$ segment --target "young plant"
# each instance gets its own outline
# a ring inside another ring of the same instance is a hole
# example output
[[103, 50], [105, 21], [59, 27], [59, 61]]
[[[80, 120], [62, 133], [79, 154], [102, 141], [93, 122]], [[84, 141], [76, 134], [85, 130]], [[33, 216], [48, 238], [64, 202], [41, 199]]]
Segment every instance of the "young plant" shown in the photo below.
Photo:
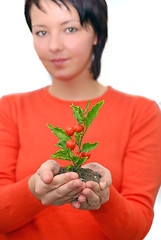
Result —
[[[87, 130], [93, 121], [96, 117], [100, 109], [104, 102], [105, 101], [98, 102], [96, 105], [95, 104], [89, 112], [89, 107], [91, 100], [89, 100], [86, 106], [86, 108], [84, 111], [81, 107], [73, 105], [69, 106], [73, 108], [73, 115], [76, 119], [77, 120], [77, 124], [73, 126], [67, 128], [65, 132], [64, 130], [57, 127], [53, 127], [52, 125], [48, 125], [48, 126], [51, 130], [59, 139], [58, 144], [55, 145], [61, 149], [51, 156], [51, 158], [58, 159], [67, 160], [73, 162], [66, 168], [68, 171], [72, 171], [75, 168], [77, 172], [83, 163], [84, 164], [86, 161], [91, 155], [91, 151], [97, 147], [98, 146], [98, 142], [94, 143], [84, 143], [82, 146], [82, 141]], [[78, 151], [75, 152], [76, 145], [78, 147]]]

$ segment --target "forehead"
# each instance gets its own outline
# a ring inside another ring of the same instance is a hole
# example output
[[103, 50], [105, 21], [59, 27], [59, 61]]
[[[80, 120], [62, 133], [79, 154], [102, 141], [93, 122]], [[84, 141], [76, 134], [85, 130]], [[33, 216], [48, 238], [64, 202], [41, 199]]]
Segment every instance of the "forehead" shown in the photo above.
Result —
[[62, 3], [58, 1], [59, 5], [56, 3], [50, 0], [39, 0], [40, 10], [34, 3], [31, 7], [30, 11], [30, 15], [32, 23], [36, 21], [37, 22], [41, 21], [42, 20], [54, 21], [55, 22], [67, 21], [72, 19], [75, 20], [80, 21], [79, 15], [75, 7], [70, 3], [66, 3], [67, 7]]

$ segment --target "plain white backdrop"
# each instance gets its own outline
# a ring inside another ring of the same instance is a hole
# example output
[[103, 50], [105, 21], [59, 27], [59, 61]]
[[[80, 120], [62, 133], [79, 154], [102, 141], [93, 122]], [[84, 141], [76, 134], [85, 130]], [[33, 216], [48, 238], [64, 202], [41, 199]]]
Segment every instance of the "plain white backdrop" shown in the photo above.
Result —
[[[109, 8], [109, 38], [103, 55], [102, 64], [102, 72], [99, 81], [106, 85], [110, 85], [117, 89], [129, 93], [144, 96], [161, 103], [161, 0], [107, 0]], [[24, 16], [24, 0], [3, 0], [0, 6], [0, 97], [14, 92], [24, 92], [34, 90], [50, 84], [51, 80], [48, 74], [40, 62], [34, 51], [32, 40], [32, 36], [26, 24]], [[153, 226], [145, 240], [161, 240], [161, 193], [159, 193], [155, 206], [155, 216]]]

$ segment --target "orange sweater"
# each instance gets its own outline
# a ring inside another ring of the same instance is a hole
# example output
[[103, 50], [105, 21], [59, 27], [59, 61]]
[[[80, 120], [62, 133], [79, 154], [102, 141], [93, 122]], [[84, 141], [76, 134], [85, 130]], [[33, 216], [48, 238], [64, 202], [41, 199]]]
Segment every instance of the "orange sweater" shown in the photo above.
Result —
[[[58, 140], [46, 125], [51, 124], [64, 129], [76, 122], [72, 114], [71, 102], [57, 99], [51, 96], [48, 92], [48, 88], [47, 87], [30, 93], [18, 94], [14, 94], [2, 97], [0, 101], [0, 240], [47, 240], [51, 239], [58, 240], [90, 240], [142, 240], [147, 233], [151, 225], [153, 217], [153, 207], [156, 195], [160, 185], [161, 179], [161, 116], [159, 108], [156, 103], [143, 97], [133, 96], [119, 92], [110, 87], [102, 97], [92, 100], [91, 105], [95, 104], [103, 98], [105, 102], [98, 115], [90, 127], [85, 138], [85, 142], [89, 141], [91, 143], [99, 141], [99, 146], [93, 151], [92, 156], [89, 161], [100, 163], [111, 171], [113, 183], [110, 189], [110, 200], [106, 203], [98, 210], [86, 211], [74, 209], [68, 204], [60, 207], [50, 206], [43, 206], [30, 192], [28, 188], [28, 179], [40, 166], [45, 161], [58, 149], [55, 145]], [[81, 101], [73, 103], [85, 108], [87, 101]], [[64, 167], [66, 161], [57, 161]]]

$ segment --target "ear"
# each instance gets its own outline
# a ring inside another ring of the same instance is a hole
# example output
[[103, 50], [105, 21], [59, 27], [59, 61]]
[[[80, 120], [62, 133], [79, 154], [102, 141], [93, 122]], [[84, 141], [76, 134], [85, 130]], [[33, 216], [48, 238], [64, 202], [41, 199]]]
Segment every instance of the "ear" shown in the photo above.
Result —
[[97, 45], [98, 41], [98, 37], [96, 33], [95, 32], [93, 44], [94, 46]]

